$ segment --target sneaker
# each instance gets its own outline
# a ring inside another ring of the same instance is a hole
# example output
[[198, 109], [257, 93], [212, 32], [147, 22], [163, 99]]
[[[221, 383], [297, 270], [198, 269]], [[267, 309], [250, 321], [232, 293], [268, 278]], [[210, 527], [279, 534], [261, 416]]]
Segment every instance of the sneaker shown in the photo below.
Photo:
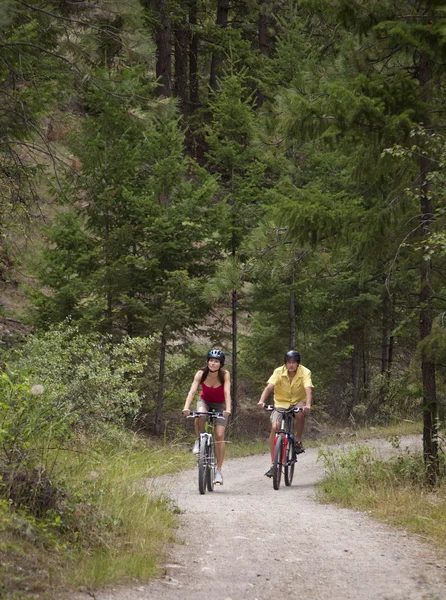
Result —
[[296, 454], [299, 454], [305, 452], [305, 451], [301, 442], [296, 442], [295, 444], [295, 448]]
[[265, 474], [266, 477], [271, 478], [273, 477], [273, 466], [270, 467], [270, 468]]
[[219, 485], [223, 485], [223, 478], [221, 470], [217, 470], [215, 476], [214, 483]]
[[194, 454], [199, 454], [199, 450], [200, 446], [199, 439], [196, 439], [193, 447], [192, 452]]

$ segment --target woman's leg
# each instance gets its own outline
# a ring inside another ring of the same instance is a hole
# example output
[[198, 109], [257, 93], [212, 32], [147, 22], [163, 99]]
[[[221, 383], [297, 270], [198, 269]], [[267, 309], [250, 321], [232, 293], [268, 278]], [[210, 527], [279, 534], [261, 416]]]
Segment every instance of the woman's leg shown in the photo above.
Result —
[[217, 470], [221, 470], [225, 455], [225, 427], [220, 425], [216, 425], [215, 429], [216, 445]]

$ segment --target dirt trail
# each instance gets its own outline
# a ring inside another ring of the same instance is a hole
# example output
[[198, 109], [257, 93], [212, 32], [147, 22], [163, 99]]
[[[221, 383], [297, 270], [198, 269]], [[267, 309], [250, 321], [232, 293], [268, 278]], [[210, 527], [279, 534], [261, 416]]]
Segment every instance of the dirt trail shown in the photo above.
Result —
[[[446, 600], [446, 564], [416, 537], [378, 523], [362, 513], [319, 504], [314, 499], [314, 485], [323, 475], [323, 468], [316, 462], [317, 450], [308, 449], [299, 459], [292, 486], [273, 491], [272, 482], [262, 475], [269, 465], [267, 455], [229, 460], [225, 463], [223, 486], [203, 496], [198, 494], [195, 470], [149, 483], [149, 487], [162, 488], [170, 494], [184, 514], [177, 544], [172, 548], [165, 576], [147, 585], [129, 589], [116, 589], [95, 594], [96, 600], [268, 600], [272, 598], [318, 600]], [[378, 443], [387, 451], [391, 446], [385, 441]], [[77, 594], [75, 598], [85, 600], [86, 595]]]

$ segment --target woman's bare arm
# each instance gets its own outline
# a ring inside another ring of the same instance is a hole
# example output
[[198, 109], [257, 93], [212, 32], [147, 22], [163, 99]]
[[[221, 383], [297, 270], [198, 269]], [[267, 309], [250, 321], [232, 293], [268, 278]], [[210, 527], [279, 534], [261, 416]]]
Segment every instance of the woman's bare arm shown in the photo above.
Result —
[[201, 369], [195, 375], [191, 386], [187, 396], [183, 410], [183, 414], [187, 412], [190, 413], [190, 406], [193, 400], [199, 386], [203, 372]]

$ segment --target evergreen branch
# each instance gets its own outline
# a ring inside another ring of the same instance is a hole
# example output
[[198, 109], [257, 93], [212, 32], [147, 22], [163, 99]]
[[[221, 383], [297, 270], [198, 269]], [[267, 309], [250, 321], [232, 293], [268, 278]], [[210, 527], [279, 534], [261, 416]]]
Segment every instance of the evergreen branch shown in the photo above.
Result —
[[34, 144], [17, 140], [7, 140], [3, 138], [0, 138], [0, 146], [5, 146], [10, 147], [14, 145], [18, 145], [27, 148], [38, 151], [38, 152], [50, 157], [58, 184], [61, 189], [62, 189], [58, 176], [56, 167], [56, 163], [59, 162], [69, 168], [73, 168], [67, 163], [58, 157], [52, 152]]
[[[66, 21], [86, 27], [94, 29], [103, 33], [103, 29], [99, 27], [91, 25], [91, 23], [87, 21], [83, 21], [69, 17], [64, 17], [66, 16], [56, 14], [42, 8], [37, 7], [29, 4], [21, 0], [16, 0], [17, 2], [33, 11], [39, 12], [58, 20], [62, 20]], [[118, 27], [115, 31], [119, 32]], [[111, 33], [109, 30], [107, 33]]]
[[62, 55], [51, 51], [29, 42], [15, 42], [11, 43], [0, 43], [0, 47], [12, 47], [20, 45], [32, 47], [61, 60], [65, 62], [81, 77], [89, 81], [100, 90], [113, 97], [120, 99], [137, 98], [146, 101], [147, 97], [137, 94], [120, 94], [106, 89], [97, 83], [93, 78], [87, 77], [69, 60]]
[[74, 66], [67, 58], [62, 55], [58, 54], [31, 42], [18, 41], [16, 42], [6, 42], [0, 43], [0, 47], [6, 47], [25, 46], [32, 47], [46, 54], [50, 55], [59, 59], [67, 63], [72, 67]]
[[[389, 272], [385, 280], [385, 286], [388, 292], [389, 296], [391, 295], [390, 288], [390, 280], [392, 271], [400, 253], [401, 249], [404, 245], [407, 239], [419, 229], [425, 226], [425, 221], [422, 221], [411, 231], [406, 235], [399, 245], [396, 252], [389, 269]], [[422, 215], [415, 215], [411, 220], [422, 217]]]
[[[115, 28], [110, 22], [109, 29], [105, 30], [101, 27], [93, 24], [89, 21], [83, 21], [69, 17], [64, 17], [66, 16], [56, 14], [44, 9], [30, 5], [22, 0], [16, 0], [17, 2], [30, 9], [44, 14], [57, 20], [61, 20], [82, 26], [107, 35], [115, 41], [122, 43], [121, 33], [132, 32], [132, 33], [136, 30], [130, 30]], [[107, 12], [111, 14], [122, 14], [118, 11], [114, 11], [107, 8]], [[74, 3], [78, 7], [78, 3]]]

